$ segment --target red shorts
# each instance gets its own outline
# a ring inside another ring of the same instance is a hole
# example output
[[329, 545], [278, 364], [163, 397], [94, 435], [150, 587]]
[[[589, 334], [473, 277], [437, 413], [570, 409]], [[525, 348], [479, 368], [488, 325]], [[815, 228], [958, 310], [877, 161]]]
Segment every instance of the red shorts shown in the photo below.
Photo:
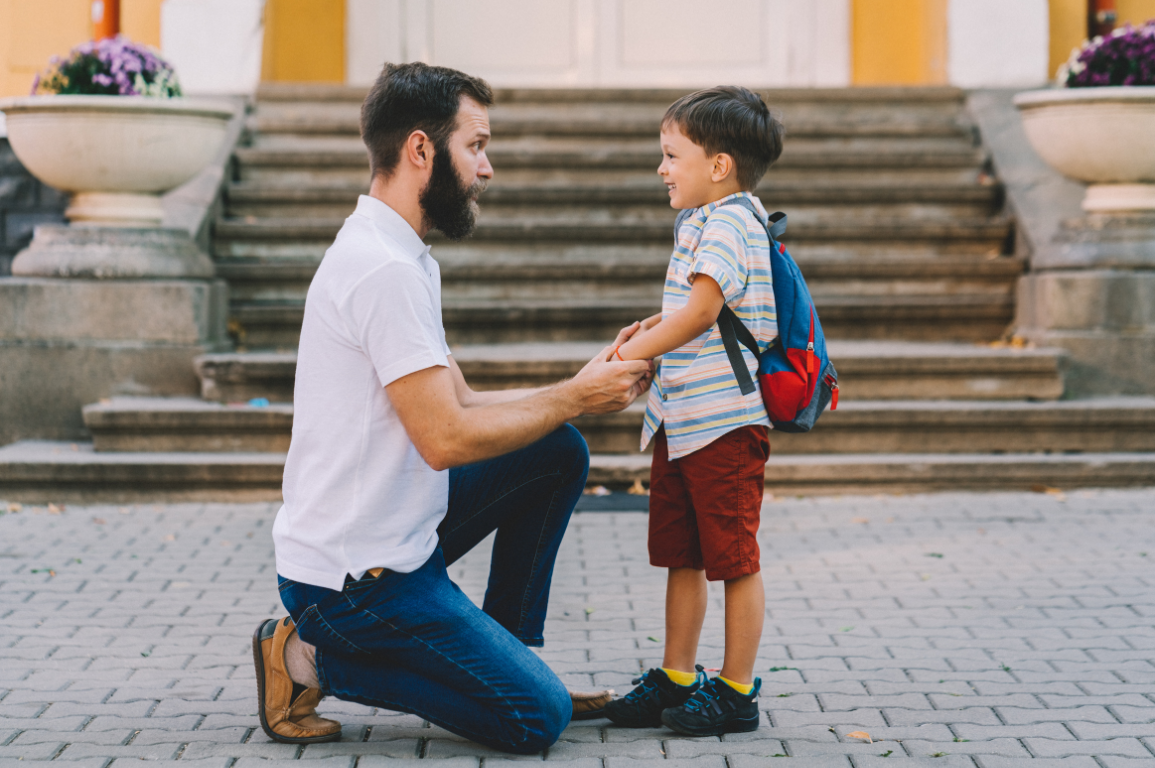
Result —
[[661, 428], [655, 436], [651, 474], [648, 548], [651, 564], [658, 567], [704, 569], [708, 580], [728, 580], [760, 571], [760, 552], [756, 537], [763, 498], [765, 465], [770, 453], [767, 426], [745, 426], [728, 433], [700, 449], [679, 459], [669, 460], [665, 430]]

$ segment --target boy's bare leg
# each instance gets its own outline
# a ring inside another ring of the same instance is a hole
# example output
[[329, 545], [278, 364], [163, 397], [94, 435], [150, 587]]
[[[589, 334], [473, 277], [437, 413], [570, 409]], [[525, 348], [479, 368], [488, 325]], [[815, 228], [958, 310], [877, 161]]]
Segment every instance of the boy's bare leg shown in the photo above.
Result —
[[[761, 572], [725, 581], [725, 653], [721, 676], [736, 683], [745, 685], [753, 682], [753, 672], [762, 633], [765, 614], [764, 588]], [[669, 617], [669, 598], [667, 598], [667, 617]], [[669, 618], [667, 618], [667, 631], [669, 631]]]
[[665, 616], [666, 640], [662, 667], [683, 672], [693, 672], [695, 668], [697, 649], [707, 607], [707, 583], [704, 571], [691, 568], [669, 568], [668, 575]]

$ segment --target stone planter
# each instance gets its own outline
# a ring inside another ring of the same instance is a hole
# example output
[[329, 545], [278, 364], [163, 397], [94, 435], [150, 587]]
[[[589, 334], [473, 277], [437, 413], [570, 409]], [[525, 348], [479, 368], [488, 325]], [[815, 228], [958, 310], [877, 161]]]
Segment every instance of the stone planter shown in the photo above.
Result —
[[19, 160], [34, 176], [51, 186], [74, 194], [66, 215], [73, 223], [128, 227], [159, 227], [163, 214], [160, 195], [186, 182], [208, 165], [222, 146], [233, 110], [229, 105], [201, 99], [54, 95], [0, 100], [0, 110], [6, 114], [10, 145]]
[[1085, 211], [1097, 213], [1155, 211], [1155, 86], [1119, 86], [1113, 87], [1047, 89], [1018, 94], [1013, 100], [1021, 115], [1025, 132], [1035, 151], [1052, 167], [1067, 177], [1089, 184], [1082, 205]]

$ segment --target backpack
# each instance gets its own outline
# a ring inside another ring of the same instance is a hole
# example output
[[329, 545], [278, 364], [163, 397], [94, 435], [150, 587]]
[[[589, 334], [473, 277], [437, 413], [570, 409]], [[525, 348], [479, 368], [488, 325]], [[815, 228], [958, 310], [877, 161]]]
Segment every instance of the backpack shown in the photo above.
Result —
[[[771, 422], [776, 430], [789, 433], [808, 432], [829, 403], [833, 411], [838, 405], [838, 374], [828, 357], [824, 334], [809, 291], [799, 268], [783, 244], [776, 240], [786, 229], [786, 214], [775, 211], [764, 226], [769, 239], [773, 291], [775, 299], [779, 335], [765, 352], [760, 351], [756, 340], [725, 302], [718, 318], [719, 328], [728, 357], [743, 395], [750, 394], [755, 388], [738, 345], [745, 345], [759, 362], [758, 374], [762, 397]], [[738, 205], [749, 210], [761, 222], [756, 208], [748, 198], [742, 197], [728, 201], [722, 205]], [[679, 214], [675, 227], [675, 240], [679, 228], [691, 209]]]

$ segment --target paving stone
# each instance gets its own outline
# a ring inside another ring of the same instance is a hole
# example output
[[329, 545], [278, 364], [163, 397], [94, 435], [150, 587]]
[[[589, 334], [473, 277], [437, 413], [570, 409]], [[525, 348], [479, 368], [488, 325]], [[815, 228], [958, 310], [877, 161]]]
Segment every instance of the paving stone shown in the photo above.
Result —
[[[855, 768], [975, 768], [975, 762], [971, 756], [959, 755], [945, 755], [939, 758], [921, 757], [901, 757], [896, 754], [886, 757], [879, 755], [855, 756]], [[1028, 768], [1034, 768], [1033, 761]]]
[[903, 742], [903, 746], [912, 757], [929, 756], [939, 752], [951, 755], [994, 755], [1030, 757], [1029, 753], [1017, 739], [1002, 738], [982, 741], [962, 742], [933, 742], [912, 740]]
[[1061, 742], [1044, 739], [1027, 738], [1023, 740], [1033, 754], [1043, 757], [1058, 757], [1081, 754], [1088, 755], [1116, 755], [1139, 758], [1140, 757], [1155, 761], [1155, 754], [1148, 750], [1138, 738], [1117, 738], [1102, 740], [1086, 741], [1082, 740]]
[[695, 757], [701, 755], [714, 755], [723, 754], [727, 755], [748, 754], [769, 757], [786, 753], [783, 744], [775, 739], [765, 739], [737, 742], [721, 742], [714, 738], [670, 738], [665, 741], [666, 757], [670, 759]]
[[1087, 756], [1074, 756], [1062, 758], [1033, 758], [1028, 761], [1021, 758], [1012, 758], [984, 755], [979, 758], [979, 763], [982, 768], [1101, 768], [1094, 758]]
[[[727, 764], [726, 758], [720, 755], [714, 756], [701, 756], [692, 758], [666, 759], [660, 763], [662, 768], [726, 768]], [[605, 768], [639, 768], [651, 764], [652, 761], [622, 756], [607, 756], [604, 761]]]

